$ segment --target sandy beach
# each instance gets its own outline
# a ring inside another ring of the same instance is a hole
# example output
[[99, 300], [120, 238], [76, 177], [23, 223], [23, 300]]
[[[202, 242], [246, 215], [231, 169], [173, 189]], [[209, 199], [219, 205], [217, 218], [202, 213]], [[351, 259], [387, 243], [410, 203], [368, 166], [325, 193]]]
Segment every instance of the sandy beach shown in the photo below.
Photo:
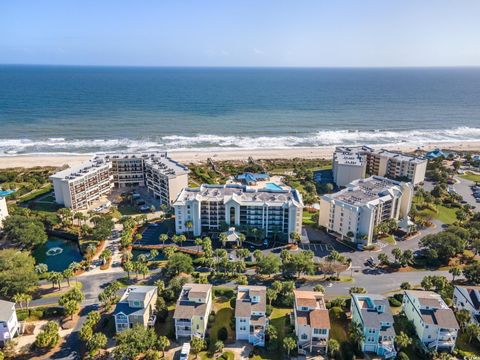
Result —
[[[257, 159], [278, 159], [282, 158], [287, 159], [299, 158], [312, 159], [316, 158], [323, 159], [330, 159], [334, 150], [335, 146], [324, 146], [326, 147], [306, 148], [266, 149], [245, 149], [223, 150], [215, 151], [211, 150], [169, 151], [170, 156], [177, 161], [184, 163], [196, 163], [205, 161], [209, 158], [220, 161], [225, 160], [246, 160], [250, 157]], [[49, 166], [60, 167], [65, 165], [72, 166], [79, 164], [91, 158], [92, 154], [72, 155], [27, 154], [25, 155], [18, 155], [0, 156], [0, 169], [19, 167], [29, 168], [37, 166]], [[447, 149], [461, 151], [480, 151], [480, 141], [476, 142], [472, 142], [430, 143], [420, 147], [423, 150], [430, 150], [436, 148]], [[420, 146], [408, 145], [384, 145], [372, 147], [408, 152], [415, 151]]]

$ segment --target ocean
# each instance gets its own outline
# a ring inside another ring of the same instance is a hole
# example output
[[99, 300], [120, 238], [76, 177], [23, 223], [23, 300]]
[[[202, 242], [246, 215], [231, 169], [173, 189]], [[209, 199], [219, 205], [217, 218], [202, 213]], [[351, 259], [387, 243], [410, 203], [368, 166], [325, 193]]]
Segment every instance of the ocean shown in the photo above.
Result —
[[157, 68], [34, 66], [0, 65], [0, 155], [27, 153], [90, 153], [98, 151], [164, 149], [172, 151], [191, 149], [243, 149], [309, 147], [346, 144], [410, 144], [420, 146], [426, 142], [480, 141], [480, 68], [406, 68], [402, 69], [268, 68]]

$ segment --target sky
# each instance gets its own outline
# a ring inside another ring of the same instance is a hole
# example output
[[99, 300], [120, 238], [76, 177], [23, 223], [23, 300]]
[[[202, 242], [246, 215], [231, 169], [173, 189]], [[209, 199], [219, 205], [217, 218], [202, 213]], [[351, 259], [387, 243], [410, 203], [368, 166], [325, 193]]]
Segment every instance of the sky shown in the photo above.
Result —
[[1, 0], [0, 5], [0, 64], [40, 64], [150, 66], [247, 66], [288, 67], [379, 67], [422, 66], [480, 66], [480, 1], [474, 0], [187, 0]]

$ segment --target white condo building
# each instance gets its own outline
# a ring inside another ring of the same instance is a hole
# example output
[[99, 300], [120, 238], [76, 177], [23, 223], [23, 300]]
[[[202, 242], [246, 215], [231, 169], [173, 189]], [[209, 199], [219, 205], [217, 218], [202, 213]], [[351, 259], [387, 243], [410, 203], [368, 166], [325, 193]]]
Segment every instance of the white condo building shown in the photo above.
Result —
[[1, 230], [3, 226], [3, 222], [8, 216], [8, 210], [7, 206], [6, 199], [5, 197], [0, 196], [0, 228]]
[[[253, 189], [246, 186], [233, 184], [225, 185], [202, 185], [198, 188], [184, 188], [174, 203], [176, 232], [181, 233], [192, 231], [194, 236], [200, 236], [202, 232], [219, 231], [224, 225], [240, 227], [244, 226], [262, 229], [267, 237], [275, 233], [279, 233], [289, 237], [289, 233], [296, 232], [301, 234], [303, 204], [301, 196], [297, 190], [283, 190]], [[190, 220], [193, 224], [192, 229], [188, 229], [184, 224]]]
[[320, 200], [320, 206], [319, 225], [324, 226], [328, 232], [339, 235], [342, 239], [346, 238], [360, 246], [366, 246], [372, 243], [375, 226], [383, 221], [390, 219], [403, 219], [407, 217], [410, 210], [414, 190], [411, 183], [398, 182], [384, 177], [373, 176], [366, 179], [359, 179], [352, 182], [344, 189], [336, 193], [323, 195]]
[[153, 152], [149, 153], [103, 153], [95, 155], [91, 160], [80, 165], [59, 172], [51, 176], [54, 187], [56, 202], [74, 210], [87, 208], [102, 196], [109, 194], [112, 188], [124, 188], [140, 186], [145, 186], [154, 197], [159, 199], [162, 204], [170, 205], [184, 187], [188, 186], [188, 168], [169, 158], [165, 152]]
[[439, 294], [431, 291], [423, 291], [409, 290], [404, 292], [403, 305], [403, 310], [407, 318], [412, 321], [420, 340], [429, 350], [434, 351], [445, 350], [452, 351], [454, 350], [459, 329], [458, 323], [452, 310], [448, 307]]
[[371, 175], [381, 176], [396, 179], [406, 179], [415, 185], [424, 181], [427, 164], [428, 160], [423, 158], [383, 149], [379, 150], [375, 150], [367, 146], [349, 147], [341, 146], [336, 148], [333, 157], [332, 171], [334, 180], [337, 186], [345, 186], [354, 180]]

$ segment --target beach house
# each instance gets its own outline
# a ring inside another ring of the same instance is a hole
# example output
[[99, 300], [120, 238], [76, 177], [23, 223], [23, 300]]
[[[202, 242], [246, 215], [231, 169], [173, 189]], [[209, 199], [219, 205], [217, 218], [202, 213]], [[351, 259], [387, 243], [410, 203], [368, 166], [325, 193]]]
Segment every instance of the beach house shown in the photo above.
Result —
[[466, 309], [470, 314], [470, 321], [480, 325], [480, 286], [461, 286], [457, 285], [454, 287], [453, 300], [454, 308], [458, 310]]
[[208, 322], [208, 317], [211, 312], [213, 304], [212, 295], [212, 285], [208, 284], [198, 284], [188, 283], [183, 286], [177, 301], [173, 317], [174, 321], [176, 339], [183, 338], [191, 338], [195, 336], [202, 338], [204, 338]]
[[265, 331], [268, 321], [266, 314], [266, 286], [238, 286], [235, 310], [236, 336], [236, 340], [246, 340], [253, 345], [258, 346], [265, 346]]
[[0, 345], [4, 346], [6, 342], [14, 338], [15, 335], [18, 334], [19, 329], [19, 325], [16, 313], [15, 304], [14, 302], [0, 300]]
[[407, 318], [413, 322], [417, 335], [423, 344], [431, 351], [437, 351], [441, 350], [452, 351], [454, 350], [459, 330], [459, 326], [452, 310], [448, 307], [439, 294], [429, 291], [406, 290], [404, 293], [403, 304], [403, 310]]
[[380, 295], [370, 294], [351, 294], [351, 308], [352, 322], [359, 326], [364, 336], [361, 342], [361, 347], [363, 352], [371, 352], [376, 354], [385, 358], [391, 358], [395, 357], [397, 353], [394, 346], [395, 332], [393, 325], [394, 321], [387, 298]]
[[115, 326], [116, 332], [120, 332], [126, 329], [131, 328], [135, 325], [139, 324], [145, 327], [150, 326], [154, 326], [156, 319], [157, 286], [129, 286], [125, 291], [120, 300], [117, 304], [113, 313], [113, 316], [115, 320]]
[[324, 295], [320, 292], [294, 290], [294, 297], [293, 321], [295, 329], [295, 334], [298, 340], [298, 352], [303, 355], [308, 354], [325, 354], [328, 349], [328, 341], [330, 329], [330, 324], [329, 313], [325, 306]]

